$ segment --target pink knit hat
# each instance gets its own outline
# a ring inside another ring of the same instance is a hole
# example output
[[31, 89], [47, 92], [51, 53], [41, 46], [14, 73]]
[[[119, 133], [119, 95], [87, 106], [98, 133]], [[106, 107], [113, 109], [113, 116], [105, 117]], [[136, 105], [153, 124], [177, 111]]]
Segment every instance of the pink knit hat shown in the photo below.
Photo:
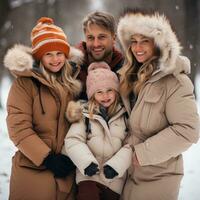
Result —
[[91, 64], [90, 64], [88, 68], [88, 75], [86, 81], [86, 88], [88, 99], [90, 99], [94, 94], [96, 92], [101, 89], [107, 88], [111, 88], [117, 91], [119, 90], [119, 81], [117, 75], [113, 72], [111, 70], [109, 66], [106, 62], [95, 62]]

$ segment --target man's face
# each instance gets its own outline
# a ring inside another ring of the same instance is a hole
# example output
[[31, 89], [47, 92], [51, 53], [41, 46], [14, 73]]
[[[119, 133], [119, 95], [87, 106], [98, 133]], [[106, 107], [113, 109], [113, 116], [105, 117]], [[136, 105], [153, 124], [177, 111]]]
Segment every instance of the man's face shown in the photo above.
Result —
[[107, 56], [112, 52], [113, 46], [115, 42], [115, 35], [112, 35], [110, 31], [103, 28], [95, 24], [90, 24], [86, 29], [85, 33], [87, 50], [88, 52], [92, 57], [95, 61], [104, 61]]

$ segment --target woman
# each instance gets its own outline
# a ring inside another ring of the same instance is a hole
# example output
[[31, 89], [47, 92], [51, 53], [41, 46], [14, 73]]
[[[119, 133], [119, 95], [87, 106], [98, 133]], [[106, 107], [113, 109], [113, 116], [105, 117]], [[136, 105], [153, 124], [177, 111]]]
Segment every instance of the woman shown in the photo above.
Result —
[[[75, 167], [71, 160], [66, 156], [60, 153], [63, 145], [64, 139], [69, 127], [69, 123], [64, 118], [65, 109], [69, 101], [75, 98], [80, 93], [80, 84], [73, 76], [72, 69], [68, 59], [74, 56], [79, 60], [80, 53], [72, 50], [62, 29], [57, 26], [55, 26], [52, 19], [43, 17], [37, 23], [31, 33], [32, 49], [18, 45], [9, 50], [4, 60], [5, 66], [17, 77], [14, 81], [10, 90], [7, 102], [7, 112], [8, 110], [7, 123], [10, 138], [18, 149], [12, 160], [12, 168], [10, 184], [10, 200], [56, 200], [73, 199], [73, 172]], [[33, 66], [33, 60], [36, 60], [37, 65]]]
[[120, 18], [117, 31], [120, 42], [125, 51], [126, 63], [120, 71], [120, 89], [123, 100], [130, 116], [130, 123], [132, 134], [129, 140], [133, 150], [133, 164], [123, 192], [123, 199], [128, 200], [177, 200], [181, 180], [183, 176], [183, 167], [182, 152], [186, 151], [192, 144], [198, 142], [199, 124], [199, 117], [197, 111], [193, 90], [193, 86], [186, 74], [190, 71], [189, 61], [187, 58], [180, 56], [180, 46], [176, 36], [165, 16], [157, 13], [147, 13], [137, 10], [128, 10]]
[[129, 145], [123, 145], [123, 142], [128, 134], [126, 114], [126, 110], [121, 104], [121, 100], [119, 97], [119, 81], [117, 75], [113, 72], [111, 70], [107, 63], [103, 62], [94, 62], [88, 66], [88, 75], [86, 81], [86, 87], [88, 102], [82, 105], [83, 109], [83, 118], [77, 122], [72, 124], [66, 137], [65, 142], [65, 149], [69, 157], [70, 157], [77, 167], [76, 180], [78, 191], [77, 200], [118, 200], [121, 194], [127, 173], [127, 170], [131, 163], [132, 151]]

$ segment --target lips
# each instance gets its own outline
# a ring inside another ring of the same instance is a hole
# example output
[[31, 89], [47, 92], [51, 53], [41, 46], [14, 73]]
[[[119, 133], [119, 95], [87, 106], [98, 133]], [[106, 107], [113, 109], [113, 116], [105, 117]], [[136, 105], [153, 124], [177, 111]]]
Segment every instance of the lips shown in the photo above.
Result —
[[98, 54], [102, 53], [104, 49], [100, 48], [96, 48], [92, 50], [94, 52], [92, 53]]
[[55, 64], [52, 63], [51, 65], [54, 67], [61, 65], [60, 64], [60, 62]]

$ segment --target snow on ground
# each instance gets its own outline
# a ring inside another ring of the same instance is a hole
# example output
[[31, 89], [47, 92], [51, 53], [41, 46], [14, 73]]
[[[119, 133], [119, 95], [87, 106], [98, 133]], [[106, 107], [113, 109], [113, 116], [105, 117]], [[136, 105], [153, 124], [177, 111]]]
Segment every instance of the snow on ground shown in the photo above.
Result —
[[[3, 105], [4, 109], [0, 110], [0, 123], [1, 121], [0, 130], [0, 167], [0, 200], [7, 200], [9, 192], [9, 179], [11, 168], [11, 159], [16, 149], [12, 143], [9, 139], [7, 133], [7, 129], [5, 120], [6, 116], [5, 105], [9, 88], [10, 87], [10, 83], [9, 79], [5, 77], [1, 85], [1, 89], [2, 93], [1, 95], [3, 99]], [[200, 182], [200, 145], [200, 140], [197, 144], [193, 145], [190, 149], [183, 154], [184, 158], [185, 175], [182, 181], [180, 191], [179, 200], [200, 200], [200, 192], [199, 188]], [[199, 112], [200, 114], [200, 88], [197, 92], [197, 96]], [[196, 80], [195, 86], [197, 82], [200, 83], [200, 73]]]

